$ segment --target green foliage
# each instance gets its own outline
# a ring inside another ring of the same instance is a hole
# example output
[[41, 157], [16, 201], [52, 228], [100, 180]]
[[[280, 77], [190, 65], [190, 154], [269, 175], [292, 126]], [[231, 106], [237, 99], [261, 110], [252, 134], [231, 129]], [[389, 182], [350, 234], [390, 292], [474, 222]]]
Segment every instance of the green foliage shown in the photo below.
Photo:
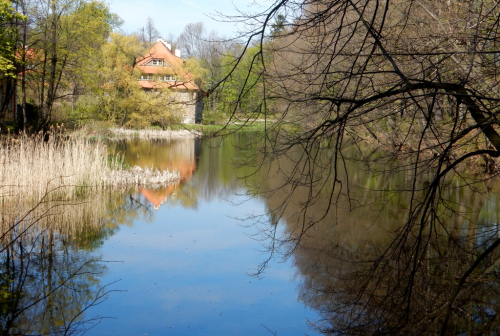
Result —
[[77, 96], [86, 92], [93, 82], [96, 72], [94, 61], [98, 59], [101, 48], [106, 42], [111, 31], [121, 23], [118, 17], [109, 11], [108, 5], [101, 1], [54, 0], [49, 3], [41, 2], [30, 9], [37, 12], [39, 16], [33, 19], [33, 25], [30, 31], [27, 43], [31, 49], [26, 53], [27, 66], [31, 71], [27, 72], [26, 83], [29, 87], [28, 94], [35, 101], [41, 112], [40, 116], [42, 124], [46, 124], [51, 121], [55, 101], [64, 97]]
[[183, 72], [191, 74], [194, 78], [186, 78], [187, 81], [192, 80], [200, 86], [202, 87], [206, 85], [206, 79], [209, 73], [208, 69], [205, 68], [200, 61], [193, 57], [192, 57], [185, 61], [185, 62], [183, 66]]
[[218, 109], [228, 115], [233, 115], [238, 118], [246, 119], [248, 118], [257, 119], [263, 111], [262, 101], [263, 101], [262, 53], [258, 47], [248, 48], [245, 54], [241, 59], [238, 67], [233, 70], [235, 63], [235, 57], [231, 56], [225, 56], [224, 63], [225, 72], [230, 74], [228, 78], [222, 85]]
[[98, 99], [98, 108], [96, 117], [100, 119], [123, 123], [126, 116], [127, 110], [132, 108], [129, 99], [130, 95], [140, 90], [137, 83], [137, 77], [140, 75], [137, 69], [133, 68], [135, 60], [142, 52], [141, 44], [136, 36], [126, 36], [116, 33], [112, 33], [110, 37], [110, 41], [102, 47], [97, 63], [93, 93]]
[[200, 132], [205, 136], [228, 134], [245, 131], [256, 132], [263, 131], [265, 124], [258, 122], [254, 122], [246, 125], [238, 124], [211, 124], [207, 125], [203, 124], [196, 124], [188, 125], [184, 124], [180, 125], [174, 125], [170, 126], [170, 130], [182, 130], [186, 129], [192, 131], [196, 131]]
[[65, 34], [63, 43], [60, 55], [74, 61], [75, 66], [69, 65], [67, 74], [69, 82], [82, 81], [84, 85], [88, 75], [94, 76], [95, 66], [89, 60], [94, 59], [99, 56], [101, 48], [106, 42], [113, 28], [121, 24], [119, 17], [115, 14], [111, 13], [104, 2], [97, 1], [92, 1], [90, 2], [84, 2], [72, 13], [61, 18], [61, 27], [60, 31]]
[[0, 77], [2, 76], [14, 78], [17, 77], [16, 64], [16, 52], [20, 36], [19, 35], [19, 29], [16, 24], [19, 21], [26, 21], [26, 16], [18, 13], [12, 5], [12, 2], [8, 0], [0, 0]]
[[283, 32], [285, 30], [286, 18], [283, 14], [278, 14], [277, 16], [274, 24], [272, 24], [271, 29], [271, 37], [274, 38], [278, 37], [282, 31]]
[[222, 125], [227, 123], [228, 117], [226, 112], [225, 111], [210, 109], [205, 109], [203, 113], [203, 118], [202, 123], [206, 125]]
[[74, 126], [81, 127], [99, 113], [98, 109], [99, 109], [97, 104], [98, 100], [92, 95], [82, 95], [76, 102], [74, 106], [70, 106], [69, 104], [63, 104], [61, 114], [69, 119]]
[[131, 93], [125, 100], [129, 105], [126, 107], [129, 113], [126, 118], [125, 126], [132, 128], [139, 129], [147, 128], [150, 126], [158, 126], [162, 128], [165, 128], [174, 123], [180, 122], [180, 115], [177, 115], [170, 101], [170, 93], [168, 89], [148, 92], [140, 89]]

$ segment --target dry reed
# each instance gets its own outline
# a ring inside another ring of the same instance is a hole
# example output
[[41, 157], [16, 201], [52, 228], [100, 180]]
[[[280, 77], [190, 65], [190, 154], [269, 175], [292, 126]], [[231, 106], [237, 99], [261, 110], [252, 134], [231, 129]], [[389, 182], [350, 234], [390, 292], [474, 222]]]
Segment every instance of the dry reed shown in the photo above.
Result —
[[46, 232], [54, 232], [59, 236], [71, 238], [75, 246], [90, 244], [91, 240], [85, 238], [106, 233], [117, 225], [135, 216], [133, 208], [128, 215], [117, 216], [108, 209], [122, 208], [127, 198], [122, 195], [138, 187], [154, 188], [178, 182], [180, 173], [173, 171], [134, 167], [125, 169], [122, 159], [117, 156], [109, 156], [106, 145], [100, 141], [92, 141], [83, 137], [69, 137], [56, 127], [48, 133], [29, 136], [23, 133], [16, 137], [0, 137], [0, 253], [21, 241], [36, 241]]
[[186, 138], [194, 138], [202, 136], [201, 132], [196, 131], [184, 130], [133, 130], [118, 128], [113, 128], [109, 130], [112, 135], [109, 140], [134, 139], [141, 139], [148, 140], [165, 139], [169, 140], [173, 139]]
[[112, 170], [105, 180], [110, 184], [117, 187], [119, 186], [134, 187], [156, 187], [175, 182], [180, 178], [179, 172], [171, 172], [167, 170], [161, 171], [155, 168], [148, 168], [142, 169], [139, 165], [126, 170]]
[[179, 173], [152, 169], [145, 170], [134, 168], [127, 170], [123, 169], [123, 164], [117, 156], [109, 157], [106, 145], [99, 141], [93, 141], [80, 137], [65, 137], [59, 128], [53, 128], [51, 132], [30, 136], [21, 133], [17, 138], [0, 137], [0, 197], [16, 195], [38, 200], [48, 193], [57, 197], [73, 198], [90, 188], [122, 188], [126, 185], [132, 187], [175, 183], [179, 178]]

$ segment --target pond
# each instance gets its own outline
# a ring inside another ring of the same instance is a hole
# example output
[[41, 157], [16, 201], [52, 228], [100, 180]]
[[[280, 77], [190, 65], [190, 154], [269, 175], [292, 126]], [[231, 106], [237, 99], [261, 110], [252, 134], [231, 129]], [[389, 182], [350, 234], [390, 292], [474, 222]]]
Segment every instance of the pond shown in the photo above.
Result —
[[263, 279], [251, 276], [266, 256], [259, 241], [251, 237], [257, 231], [240, 220], [251, 213], [266, 213], [266, 203], [259, 198], [249, 199], [238, 177], [245, 173], [231, 167], [231, 160], [237, 159], [240, 154], [231, 142], [250, 141], [244, 133], [225, 140], [219, 147], [215, 141], [186, 139], [166, 142], [130, 141], [120, 144], [116, 150], [126, 153], [126, 161], [132, 165], [178, 170], [181, 175], [180, 184], [158, 190], [144, 190], [128, 196], [131, 208], [139, 209], [141, 214], [115, 232], [99, 250], [102, 260], [118, 262], [108, 262], [106, 272], [100, 280], [101, 284], [119, 281], [111, 287], [126, 291], [110, 295], [107, 301], [93, 309], [91, 313], [114, 318], [104, 320], [89, 334], [102, 335], [229, 335], [243, 333], [250, 335], [272, 334], [301, 335], [308, 332], [307, 320], [316, 318], [316, 313], [298, 301], [296, 271], [291, 262], [272, 261]]
[[[413, 257], [414, 238], [408, 238], [386, 264], [383, 257], [398, 238], [399, 230], [410, 208], [410, 196], [387, 191], [392, 186], [405, 184], [411, 177], [409, 172], [386, 169], [361, 170], [355, 153], [346, 162], [353, 188], [339, 194], [332, 208], [331, 191], [322, 184], [307, 190], [289, 183], [287, 177], [300, 159], [289, 156], [269, 163], [255, 175], [254, 168], [241, 163], [253, 154], [259, 135], [251, 132], [240, 132], [223, 139], [183, 139], [168, 141], [129, 140], [112, 144], [110, 151], [124, 153], [127, 164], [178, 170], [181, 176], [179, 183], [160, 189], [97, 193], [91, 196], [56, 204], [55, 213], [29, 227], [28, 233], [3, 252], [0, 294], [2, 327], [6, 334], [108, 335], [317, 335], [319, 331], [335, 333], [343, 328], [362, 334], [375, 334], [388, 328], [399, 328], [400, 319], [411, 321], [430, 317], [425, 330], [431, 335], [440, 331], [434, 324], [440, 317], [429, 312], [445, 304], [453, 287], [445, 275], [459, 276], [466, 266], [463, 261], [473, 257], [472, 252], [498, 238], [500, 212], [495, 179], [479, 187], [465, 188], [453, 179], [443, 194], [454, 214], [443, 208], [441, 217], [446, 223], [425, 241], [430, 246], [418, 272], [405, 273]], [[450, 335], [487, 325], [494, 331], [499, 298], [497, 255], [492, 255], [481, 282], [467, 284], [472, 292], [464, 293], [457, 303], [463, 311], [472, 310], [466, 324], [457, 317], [451, 324]], [[414, 298], [409, 305], [406, 294], [410, 282]], [[376, 257], [380, 258], [380, 270], [371, 268]], [[304, 207], [305, 199], [314, 200]], [[304, 229], [304, 223], [314, 224]]]

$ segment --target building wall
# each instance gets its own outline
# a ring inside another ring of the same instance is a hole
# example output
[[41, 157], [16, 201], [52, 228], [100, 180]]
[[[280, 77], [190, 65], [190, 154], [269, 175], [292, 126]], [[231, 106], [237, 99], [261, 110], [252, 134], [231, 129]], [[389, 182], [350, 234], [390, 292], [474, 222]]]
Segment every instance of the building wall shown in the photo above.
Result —
[[171, 96], [173, 102], [174, 110], [181, 112], [182, 123], [192, 124], [201, 122], [202, 117], [203, 105], [203, 95], [199, 92], [191, 90], [192, 91], [172, 91]]
[[203, 116], [203, 111], [204, 107], [203, 98], [204, 97], [202, 93], [201, 92], [197, 92], [196, 97], [195, 116], [195, 123], [201, 123]]

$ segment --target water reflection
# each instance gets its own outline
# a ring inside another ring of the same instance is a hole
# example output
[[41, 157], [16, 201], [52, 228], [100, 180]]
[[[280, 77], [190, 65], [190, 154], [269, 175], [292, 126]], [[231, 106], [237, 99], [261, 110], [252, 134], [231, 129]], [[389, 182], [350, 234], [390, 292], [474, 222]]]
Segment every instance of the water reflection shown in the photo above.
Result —
[[102, 190], [87, 190], [74, 199], [60, 199], [50, 193], [38, 203], [11, 195], [2, 199], [1, 207], [0, 276], [0, 329], [2, 335], [80, 335], [100, 322], [105, 316], [93, 315], [91, 310], [104, 302], [112, 290], [108, 289], [109, 283], [102, 283], [101, 278], [106, 274], [108, 265], [98, 253], [105, 241], [115, 234], [121, 225], [130, 225], [137, 216], [143, 216], [149, 212], [142, 207], [137, 207], [130, 197], [126, 197], [121, 193], [110, 192]]
[[167, 203], [171, 206], [181, 205], [185, 207], [196, 209], [200, 200], [226, 199], [232, 197], [235, 191], [241, 188], [242, 183], [241, 178], [252, 174], [253, 168], [249, 166], [236, 167], [235, 161], [244, 159], [251, 156], [256, 150], [251, 148], [258, 140], [258, 134], [249, 132], [243, 132], [224, 139], [192, 139], [186, 138], [170, 140], [160, 140], [148, 141], [139, 139], [115, 142], [111, 146], [110, 151], [114, 153], [123, 153], [126, 162], [132, 166], [138, 165], [143, 168], [148, 167], [155, 167], [162, 170], [167, 169], [180, 171], [181, 179], [178, 184], [155, 190], [141, 189], [142, 196], [156, 209]]
[[[434, 225], [405, 227], [414, 200], [424, 197], [424, 188], [416, 195], [405, 191], [404, 184], [412, 180], [411, 172], [374, 166], [367, 170], [354, 150], [347, 149], [345, 155], [353, 159], [345, 161], [345, 170], [339, 170], [336, 177], [315, 176], [317, 182], [323, 179], [322, 183], [310, 184], [311, 188], [299, 184], [291, 185], [289, 180], [302, 157], [298, 151], [297, 156], [272, 162], [268, 168], [273, 178], [266, 180], [264, 190], [267, 206], [274, 218], [282, 218], [286, 226], [286, 233], [276, 237], [272, 228], [264, 232], [270, 235], [270, 251], [292, 257], [301, 280], [299, 299], [319, 312], [323, 319], [310, 322], [316, 330], [326, 334], [378, 335], [392, 333], [404, 335], [443, 334], [492, 335], [500, 330], [497, 313], [500, 309], [500, 253], [496, 251], [479, 258], [500, 236], [499, 231], [500, 209], [497, 205], [500, 183], [497, 179], [470, 185], [462, 185], [462, 180], [458, 178], [447, 181], [440, 194], [439, 216]], [[345, 171], [349, 172], [349, 189], [333, 190], [333, 178], [347, 184]], [[470, 274], [471, 268], [479, 259], [478, 267]], [[457, 291], [457, 285], [462, 279], [464, 284]], [[444, 319], [448, 319], [446, 328], [442, 330]]]
[[[122, 143], [129, 164], [181, 170], [183, 179], [171, 189], [112, 192], [94, 190], [82, 193], [74, 199], [49, 199], [36, 207], [19, 199], [3, 200], [1, 212], [3, 233], [7, 233], [1, 247], [3, 262], [2, 271], [2, 330], [4, 334], [81, 334], [105, 317], [113, 317], [117, 320], [106, 320], [86, 333], [98, 335], [115, 333], [123, 335], [146, 333], [145, 326], [155, 334], [162, 334], [171, 329], [176, 335], [189, 334], [195, 317], [199, 330], [210, 334], [233, 334], [243, 329], [256, 335], [268, 332], [266, 328], [292, 335], [308, 331], [304, 321], [310, 315], [296, 300], [289, 265], [278, 265], [269, 273], [266, 281], [258, 282], [248, 276], [261, 257], [256, 249], [259, 245], [247, 237], [245, 230], [233, 218], [262, 207], [262, 201], [256, 199], [237, 208], [229, 205], [227, 198], [240, 202], [234, 193], [245, 191], [238, 177], [246, 174], [248, 167], [234, 168], [230, 161], [245, 156], [248, 149], [236, 148], [233, 143], [244, 147], [256, 141], [253, 135], [245, 134], [226, 139], [221, 147], [215, 138], [202, 143], [191, 140], [177, 143], [150, 142]], [[127, 289], [125, 293], [114, 295], [107, 302], [108, 289]], [[119, 279], [124, 279], [117, 285], [108, 286]]]
[[[251, 166], [234, 166], [252, 155], [259, 136], [253, 133], [239, 133], [222, 140], [136, 141], [118, 143], [113, 150], [124, 152], [128, 164], [179, 170], [182, 178], [178, 184], [157, 190], [146, 189], [122, 192], [92, 192], [71, 200], [52, 200], [39, 206], [36, 212], [29, 213], [34, 205], [19, 200], [3, 201], [1, 214], [4, 236], [2, 240], [0, 291], [2, 333], [64, 334], [64, 330], [83, 331], [97, 321], [94, 317], [116, 316], [117, 323], [103, 323], [94, 330], [94, 334], [165, 334], [165, 329], [177, 335], [190, 335], [193, 327], [206, 334], [234, 334], [242, 330], [258, 335], [276, 331], [288, 335], [310, 333], [305, 325], [306, 316], [315, 330], [329, 334], [437, 334], [446, 315], [451, 315], [446, 334], [491, 334], [500, 329], [496, 313], [500, 310], [499, 256], [497, 252], [489, 254], [466, 280], [449, 310], [449, 302], [461, 277], [499, 235], [500, 210], [497, 197], [500, 186], [497, 180], [464, 186], [459, 179], [448, 180], [442, 190], [438, 223], [420, 230], [403, 226], [411, 209], [412, 196], [404, 191], [404, 185], [414, 178], [409, 171], [397, 171], [374, 165], [370, 170], [363, 169], [356, 150], [346, 149], [346, 169], [349, 173], [350, 189], [333, 190], [333, 178], [346, 182], [347, 176], [340, 171], [336, 177], [318, 174], [311, 189], [289, 183], [302, 153], [268, 163], [257, 175]], [[264, 271], [264, 280], [247, 277], [268, 255], [255, 251], [260, 245], [246, 235], [258, 232], [271, 235], [269, 252], [289, 256], [289, 264], [273, 264]], [[118, 299], [99, 304], [106, 297], [107, 285], [119, 279], [124, 279], [118, 289], [128, 289]], [[253, 228], [235, 225], [235, 217], [254, 216], [265, 213]], [[292, 278], [293, 271], [297, 273], [299, 304]], [[252, 198], [237, 207], [230, 206], [248, 199], [234, 195], [245, 193]], [[102, 261], [123, 261], [118, 264], [109, 264]], [[413, 200], [424, 196], [417, 192]]]
[[[180, 180], [178, 184], [174, 184], [154, 190], [143, 188], [139, 189], [140, 193], [152, 204], [155, 210], [158, 210], [161, 205], [166, 202], [170, 195], [175, 197], [178, 189], [184, 184], [192, 178], [197, 166], [197, 159], [199, 156], [201, 140], [192, 138], [180, 138], [182, 139], [146, 141], [138, 139], [125, 141], [124, 140], [114, 144], [111, 151], [124, 153], [125, 161], [132, 166], [140, 166], [141, 168], [154, 167], [163, 170], [178, 171], [180, 175]], [[168, 146], [168, 150], [164, 149]]]
[[51, 230], [40, 233], [35, 239], [21, 238], [2, 253], [1, 269], [1, 304], [2, 308], [0, 316], [2, 335], [31, 335], [36, 334], [61, 335], [78, 334], [85, 331], [100, 320], [100, 317], [91, 318], [85, 317], [84, 312], [90, 308], [103, 302], [107, 298], [108, 290], [100, 285], [99, 276], [104, 270], [104, 266], [96, 259], [87, 253], [74, 249], [63, 240], [56, 237], [57, 233]]

